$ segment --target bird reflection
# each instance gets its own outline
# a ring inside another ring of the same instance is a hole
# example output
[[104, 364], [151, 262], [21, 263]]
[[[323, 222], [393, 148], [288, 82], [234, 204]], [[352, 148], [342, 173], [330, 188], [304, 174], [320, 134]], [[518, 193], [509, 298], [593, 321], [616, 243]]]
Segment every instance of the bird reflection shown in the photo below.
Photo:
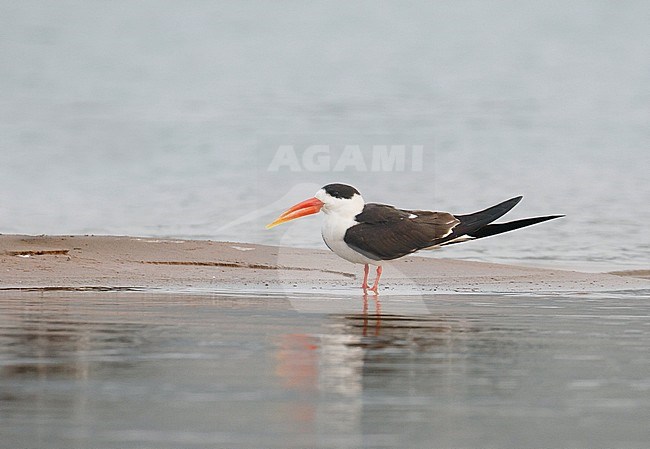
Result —
[[[378, 336], [380, 331], [381, 325], [381, 303], [378, 294], [374, 293], [372, 296], [375, 305], [374, 322], [374, 335]], [[363, 321], [363, 335], [367, 337], [368, 327], [368, 323], [369, 319], [368, 314], [368, 296], [367, 292], [363, 294], [363, 309], [362, 313]]]
[[463, 334], [473, 332], [468, 321], [436, 317], [429, 314], [415, 315], [400, 315], [383, 313], [381, 298], [375, 294], [363, 294], [360, 313], [340, 315], [331, 315], [328, 327], [330, 332], [315, 335], [303, 334], [286, 334], [280, 337], [276, 358], [277, 362], [276, 373], [285, 387], [300, 391], [315, 391], [323, 388], [324, 384], [340, 392], [354, 392], [359, 390], [361, 370], [379, 350], [391, 350], [391, 357], [408, 355], [408, 351], [415, 349], [420, 352], [431, 350], [436, 347], [444, 348], [452, 345], [452, 340]]
[[[443, 345], [455, 327], [429, 315], [421, 316], [402, 316], [383, 314], [381, 298], [375, 294], [364, 294], [360, 313], [330, 316], [327, 332], [315, 335], [303, 334], [284, 334], [278, 342], [275, 373], [285, 388], [298, 394], [294, 400], [287, 404], [285, 412], [295, 420], [306, 425], [313, 424], [320, 414], [336, 413], [340, 419], [336, 420], [338, 428], [331, 431], [348, 431], [347, 427], [357, 425], [362, 408], [361, 394], [366, 387], [366, 377], [370, 374], [377, 355], [386, 350], [392, 350], [394, 357], [413, 345], [431, 346], [422, 342], [435, 340], [429, 334], [442, 335], [438, 344]], [[338, 398], [335, 402], [313, 400], [323, 394], [334, 395]]]
[[[312, 419], [324, 413], [337, 413], [339, 428], [331, 431], [345, 431], [344, 427], [358, 425], [364, 413], [364, 394], [376, 390], [378, 394], [399, 395], [408, 390], [414, 396], [440, 395], [450, 397], [467, 393], [468, 385], [477, 384], [483, 389], [502, 392], [502, 369], [517, 362], [517, 355], [527, 351], [517, 339], [522, 330], [493, 326], [489, 321], [468, 317], [462, 313], [433, 314], [429, 311], [412, 314], [388, 314], [386, 310], [400, 310], [396, 305], [399, 300], [388, 297], [381, 299], [375, 295], [364, 295], [358, 313], [330, 315], [324, 332], [313, 334], [286, 334], [280, 339], [276, 355], [276, 374], [286, 389], [299, 393], [294, 401], [287, 405], [292, 415], [304, 422], [313, 423]], [[323, 395], [334, 395], [338, 399], [334, 402], [314, 400]]]

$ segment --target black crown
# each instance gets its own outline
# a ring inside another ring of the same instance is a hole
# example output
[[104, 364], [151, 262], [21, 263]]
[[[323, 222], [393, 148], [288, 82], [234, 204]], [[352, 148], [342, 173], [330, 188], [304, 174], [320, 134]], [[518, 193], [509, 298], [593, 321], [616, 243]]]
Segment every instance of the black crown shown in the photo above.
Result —
[[330, 196], [341, 199], [348, 199], [352, 198], [355, 194], [360, 195], [360, 194], [354, 187], [344, 184], [329, 184], [323, 187], [323, 188]]

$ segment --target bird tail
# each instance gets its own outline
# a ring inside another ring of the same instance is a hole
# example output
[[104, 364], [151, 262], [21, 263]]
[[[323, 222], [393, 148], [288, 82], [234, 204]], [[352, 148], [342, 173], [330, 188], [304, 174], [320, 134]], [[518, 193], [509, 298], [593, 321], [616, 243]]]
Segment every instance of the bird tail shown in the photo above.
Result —
[[454, 227], [453, 232], [457, 237], [464, 235], [470, 235], [470, 233], [475, 232], [496, 220], [504, 215], [520, 202], [523, 197], [519, 196], [510, 199], [481, 211], [475, 212], [471, 214], [461, 215], [454, 215], [461, 222], [456, 226]]
[[550, 215], [552, 216], [547, 216], [528, 218], [513, 221], [504, 223], [489, 224], [473, 232], [466, 233], [468, 235], [475, 238], [482, 238], [507, 232], [557, 218], [563, 217], [565, 215]]
[[562, 215], [554, 215], [539, 217], [527, 218], [504, 223], [491, 224], [512, 209], [522, 198], [522, 196], [518, 196], [481, 211], [465, 215], [455, 215], [461, 221], [454, 229], [452, 234], [441, 244], [446, 245], [490, 236], [499, 234], [564, 216]]

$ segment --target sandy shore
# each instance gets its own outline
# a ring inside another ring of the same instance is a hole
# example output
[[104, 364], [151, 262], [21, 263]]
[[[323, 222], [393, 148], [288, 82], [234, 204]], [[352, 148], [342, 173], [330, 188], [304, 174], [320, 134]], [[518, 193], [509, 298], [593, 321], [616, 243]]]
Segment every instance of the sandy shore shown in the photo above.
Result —
[[[295, 291], [357, 291], [363, 267], [343, 261], [328, 251], [224, 242], [105, 236], [44, 236], [0, 235], [0, 289], [30, 289], [69, 288], [73, 289], [132, 288], [178, 290], [187, 289]], [[553, 270], [445, 259], [434, 259], [413, 256], [387, 264], [384, 268], [382, 291], [388, 293], [430, 292], [434, 291], [504, 293], [582, 292], [649, 289], [650, 285], [646, 272], [630, 272], [625, 275], [583, 273], [563, 270]]]

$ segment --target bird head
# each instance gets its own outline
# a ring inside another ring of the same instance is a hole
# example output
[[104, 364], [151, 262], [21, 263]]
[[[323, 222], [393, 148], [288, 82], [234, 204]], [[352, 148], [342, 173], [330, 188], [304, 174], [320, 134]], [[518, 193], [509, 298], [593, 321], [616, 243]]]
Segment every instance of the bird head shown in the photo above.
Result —
[[307, 199], [293, 206], [284, 212], [274, 221], [265, 226], [269, 229], [283, 223], [305, 216], [317, 213], [321, 211], [326, 214], [333, 214], [352, 218], [363, 211], [364, 201], [359, 192], [354, 187], [343, 184], [328, 184], [319, 190], [314, 197]]

